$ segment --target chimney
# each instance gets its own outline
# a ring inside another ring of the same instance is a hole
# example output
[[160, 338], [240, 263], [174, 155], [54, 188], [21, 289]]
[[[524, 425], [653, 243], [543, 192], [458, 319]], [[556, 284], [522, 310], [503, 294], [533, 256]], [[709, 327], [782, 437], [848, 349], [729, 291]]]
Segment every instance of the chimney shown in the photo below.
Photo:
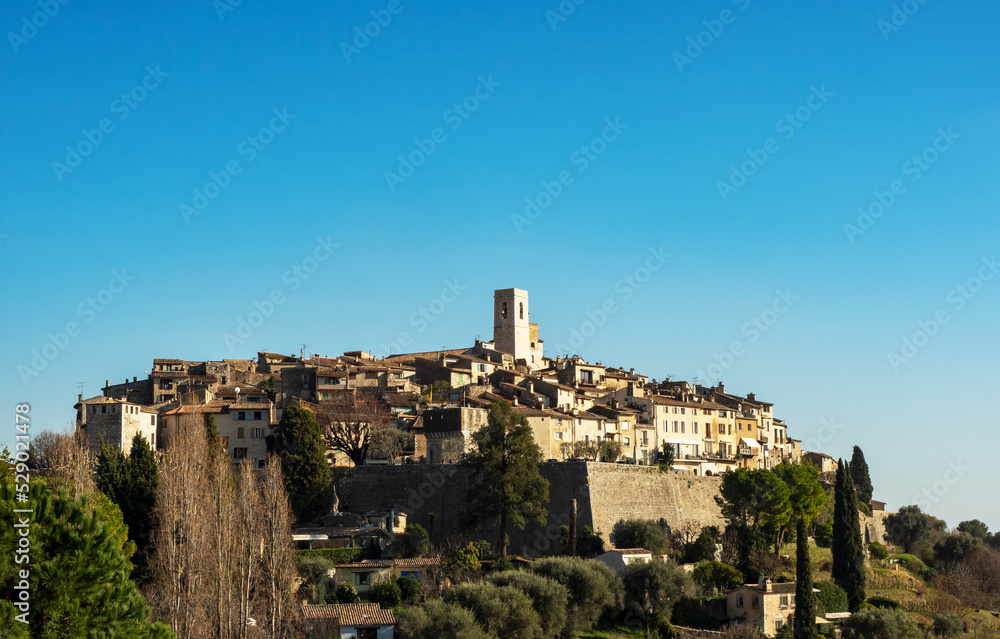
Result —
[[513, 395], [512, 404], [515, 408], [516, 407], [520, 404], [518, 402], [518, 398], [516, 395], [514, 397]]
[[137, 382], [137, 376], [133, 376], [133, 383]]
[[534, 392], [534, 388], [533, 381], [528, 381], [527, 388], [528, 392], [533, 394]]
[[725, 389], [724, 385], [720, 380], [717, 387], [718, 392], [723, 393], [725, 393]]
[[751, 392], [752, 393], [748, 393], [747, 398], [749, 400], [752, 402], [756, 401], [755, 393]]

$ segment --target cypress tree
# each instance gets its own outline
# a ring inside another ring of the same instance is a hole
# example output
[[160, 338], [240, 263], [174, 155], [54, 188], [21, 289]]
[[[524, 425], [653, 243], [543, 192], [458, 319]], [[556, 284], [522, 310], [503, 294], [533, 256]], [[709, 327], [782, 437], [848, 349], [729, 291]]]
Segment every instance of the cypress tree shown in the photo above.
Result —
[[289, 407], [285, 411], [276, 431], [276, 451], [280, 457], [286, 490], [289, 494], [292, 508], [300, 525], [313, 520], [327, 513], [331, 475], [327, 462], [320, 426], [310, 411], [296, 407]]
[[863, 452], [860, 447], [854, 446], [850, 465], [851, 477], [856, 489], [859, 502], [865, 504], [870, 504], [873, 493], [873, 488], [868, 467]]
[[846, 466], [844, 476], [844, 498], [846, 512], [844, 546], [844, 583], [841, 584], [847, 593], [850, 610], [855, 613], [866, 600], [866, 580], [864, 547], [862, 537], [857, 493], [851, 477], [851, 467]]
[[806, 518], [800, 516], [797, 523], [796, 540], [797, 549], [795, 610], [794, 625], [795, 639], [815, 639], [817, 635], [815, 620], [815, 600], [813, 588], [811, 565], [807, 535]]
[[838, 460], [838, 464], [834, 494], [835, 499], [832, 541], [831, 545], [832, 559], [832, 576], [835, 582], [842, 586], [846, 580], [847, 571], [845, 567], [847, 554], [845, 546], [846, 534], [846, 520], [847, 516], [846, 499], [844, 492], [845, 476], [843, 460]]

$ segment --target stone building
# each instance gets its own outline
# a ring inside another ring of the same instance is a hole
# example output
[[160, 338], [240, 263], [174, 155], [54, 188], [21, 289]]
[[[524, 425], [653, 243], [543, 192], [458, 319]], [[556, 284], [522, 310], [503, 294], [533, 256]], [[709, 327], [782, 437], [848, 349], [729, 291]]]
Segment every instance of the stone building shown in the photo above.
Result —
[[764, 578], [757, 584], [748, 584], [727, 593], [727, 617], [731, 623], [749, 623], [761, 630], [765, 636], [774, 637], [783, 626], [793, 624], [794, 620], [796, 583], [774, 583], [768, 578]]
[[96, 451], [100, 449], [102, 441], [123, 451], [126, 455], [130, 453], [134, 435], [139, 434], [149, 442], [151, 448], [155, 449], [157, 445], [158, 416], [156, 411], [148, 407], [126, 401], [99, 396], [84, 400], [79, 396], [77, 405], [77, 431], [84, 433], [91, 450]]

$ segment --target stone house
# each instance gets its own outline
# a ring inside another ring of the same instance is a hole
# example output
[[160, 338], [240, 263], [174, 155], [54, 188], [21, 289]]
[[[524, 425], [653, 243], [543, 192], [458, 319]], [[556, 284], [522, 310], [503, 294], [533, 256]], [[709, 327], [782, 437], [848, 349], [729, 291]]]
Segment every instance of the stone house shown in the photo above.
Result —
[[139, 434], [149, 442], [151, 448], [155, 450], [157, 446], [158, 416], [154, 409], [127, 401], [100, 396], [84, 400], [78, 395], [77, 412], [77, 430], [85, 435], [89, 446], [95, 452], [100, 449], [102, 440], [108, 444], [121, 450], [127, 455], [130, 453], [134, 435]]
[[615, 548], [595, 557], [595, 560], [600, 562], [606, 565], [620, 575], [626, 567], [634, 563], [649, 563], [652, 559], [652, 555], [651, 551], [641, 548], [629, 549], [621, 549]]
[[741, 587], [727, 593], [726, 598], [727, 619], [732, 623], [749, 623], [761, 630], [765, 636], [774, 637], [783, 626], [793, 624], [794, 619], [796, 586], [795, 582], [787, 583], [774, 583], [768, 578], [764, 578], [757, 584], [745, 584]]
[[314, 605], [303, 603], [303, 618], [307, 636], [313, 639], [349, 638], [354, 639], [394, 639], [395, 616], [391, 610], [384, 610], [376, 603], [326, 604]]

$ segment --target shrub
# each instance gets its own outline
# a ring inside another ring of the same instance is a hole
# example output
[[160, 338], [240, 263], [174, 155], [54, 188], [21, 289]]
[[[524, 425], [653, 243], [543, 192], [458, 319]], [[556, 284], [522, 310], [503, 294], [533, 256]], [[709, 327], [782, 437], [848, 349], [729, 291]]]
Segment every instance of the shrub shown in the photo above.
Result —
[[956, 615], [948, 613], [944, 613], [936, 616], [933, 623], [933, 630], [934, 634], [944, 637], [956, 637], [962, 635], [964, 631], [964, 625], [961, 619]]
[[477, 622], [472, 612], [458, 605], [446, 603], [441, 600], [430, 600], [423, 606], [410, 608], [400, 613], [398, 620], [399, 634], [410, 639], [490, 639], [490, 637]]
[[887, 549], [884, 545], [877, 542], [872, 542], [868, 547], [872, 559], [878, 561], [884, 561], [889, 558], [889, 553]]
[[413, 603], [417, 602], [420, 596], [421, 588], [419, 582], [412, 577], [404, 576], [397, 578], [396, 583], [399, 588], [402, 601], [408, 603]]
[[401, 598], [401, 589], [395, 581], [391, 580], [386, 580], [375, 584], [371, 587], [369, 598], [372, 602], [380, 604], [383, 608], [391, 608], [400, 604]]
[[833, 531], [833, 526], [831, 522], [817, 525], [814, 536], [817, 547], [829, 548], [832, 545]]
[[705, 527], [701, 532], [698, 537], [690, 546], [687, 551], [684, 561], [687, 563], [697, 563], [701, 561], [711, 561], [715, 559], [716, 545], [715, 540], [718, 535], [718, 529], [715, 527]]
[[820, 591], [816, 596], [817, 609], [820, 616], [824, 616], [828, 613], [833, 612], [847, 612], [849, 608], [847, 595], [845, 590], [832, 582], [824, 581], [814, 582], [814, 587]]
[[529, 639], [541, 639], [545, 636], [542, 630], [538, 613], [534, 609], [530, 597], [513, 586], [498, 586], [492, 583], [484, 581], [476, 583], [465, 583], [454, 587], [444, 593], [443, 598], [445, 602], [459, 605], [471, 611], [480, 625], [491, 635]]
[[339, 603], [357, 603], [360, 599], [355, 586], [346, 582], [341, 582], [336, 589], [336, 597]]
[[622, 578], [627, 612], [636, 614], [641, 618], [651, 619], [658, 627], [668, 623], [674, 606], [681, 597], [691, 591], [691, 580], [688, 574], [673, 562], [655, 559], [647, 563], [637, 562], [626, 567], [622, 574]]
[[651, 519], [630, 519], [621, 520], [613, 527], [610, 538], [613, 545], [618, 548], [643, 548], [656, 555], [667, 553], [670, 548], [670, 541], [668, 532], [659, 523]]
[[897, 601], [888, 597], [873, 595], [868, 598], [868, 603], [877, 608], [890, 608], [894, 609], [900, 607], [900, 603]]
[[297, 552], [300, 564], [307, 559], [317, 558], [321, 558], [326, 560], [334, 565], [342, 563], [351, 563], [360, 559], [363, 551], [363, 548], [331, 548], [327, 549], [300, 550]]
[[743, 574], [737, 569], [724, 563], [716, 561], [704, 561], [695, 566], [692, 575], [695, 581], [702, 585], [707, 589], [712, 589], [722, 592], [738, 587], [744, 583]]
[[902, 553], [900, 554], [893, 555], [893, 558], [908, 571], [915, 574], [919, 574], [925, 571], [927, 567], [921, 559], [911, 554]]
[[567, 610], [569, 599], [569, 593], [567, 588], [553, 579], [532, 572], [512, 570], [493, 574], [489, 577], [489, 581], [499, 586], [511, 586], [523, 592], [531, 598], [534, 608], [539, 615], [542, 628], [546, 637], [558, 637], [565, 627], [567, 620]]
[[567, 588], [569, 595], [569, 602], [567, 610], [567, 622], [562, 637], [576, 637], [579, 633], [592, 629], [603, 614], [616, 606], [622, 590], [622, 583], [610, 568], [597, 561], [571, 557], [552, 557], [535, 561], [531, 568], [533, 572], [552, 578]]
[[863, 636], [867, 639], [923, 639], [925, 635], [916, 622], [900, 609], [866, 609], [862, 605], [862, 609], [856, 612], [845, 622], [845, 626], [853, 632], [855, 636]]

